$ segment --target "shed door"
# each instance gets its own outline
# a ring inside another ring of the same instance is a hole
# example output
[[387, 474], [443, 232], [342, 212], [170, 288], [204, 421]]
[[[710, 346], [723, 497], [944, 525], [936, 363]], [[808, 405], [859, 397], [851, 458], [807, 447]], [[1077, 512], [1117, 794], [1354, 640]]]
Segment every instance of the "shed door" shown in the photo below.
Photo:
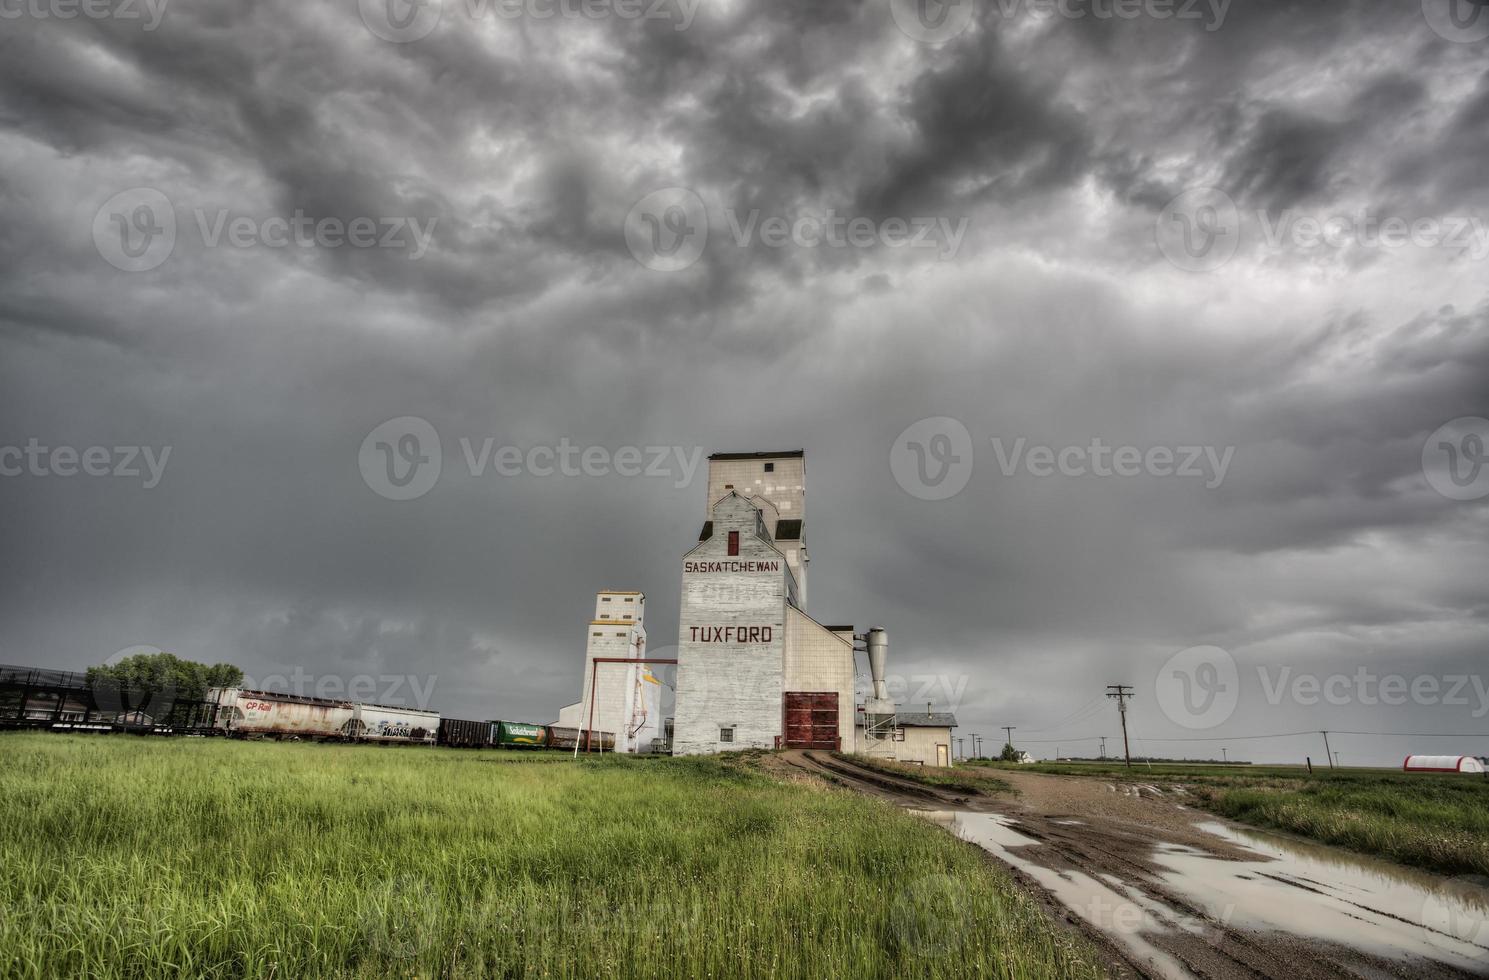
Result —
[[800, 748], [835, 749], [839, 747], [838, 725], [839, 721], [838, 693], [834, 692], [786, 692], [785, 697], [785, 737], [787, 748]]

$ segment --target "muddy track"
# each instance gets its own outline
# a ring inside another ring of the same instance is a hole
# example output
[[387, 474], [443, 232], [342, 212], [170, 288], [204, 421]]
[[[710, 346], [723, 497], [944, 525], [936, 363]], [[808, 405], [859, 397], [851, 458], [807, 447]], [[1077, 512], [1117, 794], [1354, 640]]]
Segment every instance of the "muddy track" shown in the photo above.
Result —
[[[1425, 959], [1388, 959], [1348, 946], [1289, 933], [1236, 927], [1225, 910], [1204, 909], [1174, 890], [1157, 856], [1160, 849], [1201, 854], [1218, 862], [1254, 860], [1257, 855], [1193, 826], [1201, 816], [1163, 793], [1128, 795], [1101, 781], [1016, 773], [1009, 779], [1021, 793], [1019, 799], [957, 793], [894, 777], [821, 752], [785, 752], [783, 761], [835, 784], [947, 820], [958, 814], [1015, 831], [1021, 843], [1012, 851], [982, 842], [989, 859], [1000, 862], [1058, 923], [1081, 932], [1104, 954], [1110, 974], [1121, 977], [1285, 978], [1289, 980], [1345, 980], [1349, 978], [1467, 978], [1489, 974], [1489, 970], [1472, 972]], [[1305, 902], [1315, 890], [1305, 877], [1267, 876]], [[1138, 924], [1126, 924], [1101, 896], [1102, 891], [1138, 914]], [[1360, 922], [1381, 910], [1360, 905]], [[1080, 890], [1084, 881], [1093, 888], [1088, 903]]]
[[802, 749], [799, 753], [788, 753], [788, 760], [799, 767], [820, 777], [828, 777], [833, 782], [900, 802], [907, 798], [914, 800], [919, 806], [932, 805], [939, 807], [961, 807], [970, 805], [973, 801], [967, 794], [948, 791], [892, 776], [861, 766], [837, 759], [826, 753]]

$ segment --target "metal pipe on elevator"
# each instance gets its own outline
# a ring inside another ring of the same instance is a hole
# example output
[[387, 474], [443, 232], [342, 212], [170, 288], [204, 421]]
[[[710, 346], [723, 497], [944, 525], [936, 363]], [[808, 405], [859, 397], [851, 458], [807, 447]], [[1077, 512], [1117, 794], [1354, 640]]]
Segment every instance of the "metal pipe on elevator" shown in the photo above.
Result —
[[888, 643], [886, 631], [881, 628], [872, 628], [864, 635], [873, 685], [873, 700], [884, 702], [889, 700], [885, 675], [888, 651]]

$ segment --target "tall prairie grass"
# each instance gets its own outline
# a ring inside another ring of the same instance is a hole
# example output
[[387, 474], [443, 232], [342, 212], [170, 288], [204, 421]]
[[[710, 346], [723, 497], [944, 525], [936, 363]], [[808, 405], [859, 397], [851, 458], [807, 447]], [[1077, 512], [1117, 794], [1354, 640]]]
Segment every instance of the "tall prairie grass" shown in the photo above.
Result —
[[974, 848], [907, 814], [856, 795], [788, 785], [717, 759], [571, 761], [563, 756], [434, 749], [24, 734], [0, 736], [0, 976], [17, 978], [300, 977], [945, 977], [1082, 978], [1101, 974], [1083, 943], [1051, 926], [1032, 902]]
[[1244, 822], [1285, 830], [1352, 850], [1388, 857], [1403, 863], [1448, 874], [1489, 875], [1489, 787], [1480, 776], [1401, 774], [1370, 779], [1338, 780], [1325, 778], [1286, 788], [1265, 785], [1202, 789], [1200, 795], [1214, 811]]

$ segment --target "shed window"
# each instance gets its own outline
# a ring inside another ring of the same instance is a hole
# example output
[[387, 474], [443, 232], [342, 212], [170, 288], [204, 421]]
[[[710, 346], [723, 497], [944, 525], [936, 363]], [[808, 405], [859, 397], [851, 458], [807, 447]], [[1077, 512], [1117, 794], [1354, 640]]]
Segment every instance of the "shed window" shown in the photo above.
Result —
[[722, 743], [734, 743], [735, 727], [720, 727], [719, 741]]
[[593, 631], [592, 636], [596, 637], [600, 637], [603, 635], [602, 632], [594, 632]]
[[612, 601], [610, 597], [602, 597], [602, 602], [607, 602], [607, 603]]
[[764, 464], [764, 472], [771, 473], [769, 472], [774, 472], [774, 463], [768, 462]]
[[624, 601], [628, 603], [633, 603], [634, 601], [634, 597], [629, 597], [624, 600]]
[[732, 557], [739, 555], [739, 531], [730, 531], [728, 534], [728, 555]]

